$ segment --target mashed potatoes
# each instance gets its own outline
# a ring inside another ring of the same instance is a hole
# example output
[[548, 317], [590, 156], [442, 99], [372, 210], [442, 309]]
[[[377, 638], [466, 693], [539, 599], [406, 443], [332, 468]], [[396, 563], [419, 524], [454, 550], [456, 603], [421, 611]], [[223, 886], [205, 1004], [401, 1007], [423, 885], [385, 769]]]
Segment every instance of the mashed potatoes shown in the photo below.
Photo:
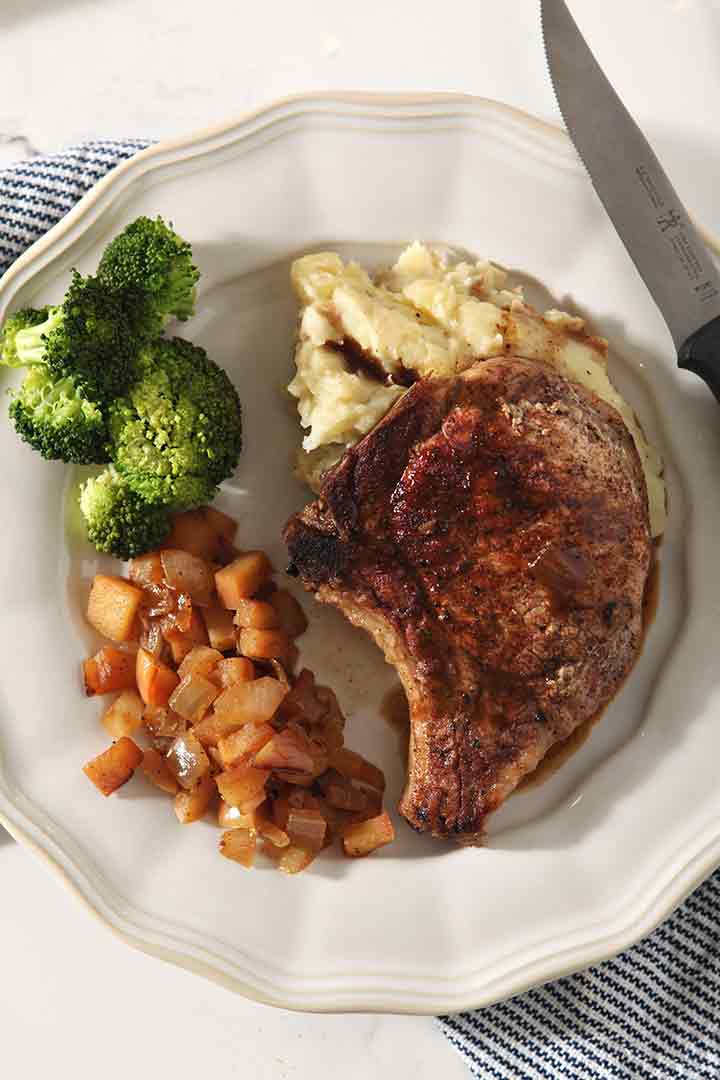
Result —
[[363, 268], [330, 252], [307, 255], [293, 262], [291, 280], [302, 305], [295, 358], [297, 373], [287, 389], [297, 399], [301, 424], [306, 431], [300, 463], [301, 474], [316, 491], [323, 473], [376, 424], [413, 381], [428, 375], [451, 375], [479, 360], [507, 353], [550, 364], [563, 375], [586, 386], [619, 411], [633, 437], [645, 471], [653, 536], [663, 532], [665, 520], [665, 492], [660, 458], [648, 443], [632, 410], [612, 385], [606, 371], [607, 342], [585, 333], [583, 320], [554, 310], [540, 314], [524, 302], [520, 288], [507, 289], [505, 272], [487, 261], [452, 263], [418, 241], [404, 250], [392, 268], [372, 279]]

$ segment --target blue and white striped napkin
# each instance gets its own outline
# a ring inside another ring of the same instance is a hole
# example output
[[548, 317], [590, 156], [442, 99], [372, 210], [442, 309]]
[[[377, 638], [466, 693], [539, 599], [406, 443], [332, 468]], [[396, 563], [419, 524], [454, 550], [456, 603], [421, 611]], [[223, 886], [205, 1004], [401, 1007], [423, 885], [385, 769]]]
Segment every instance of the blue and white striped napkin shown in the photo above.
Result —
[[438, 1018], [441, 1026], [474, 1075], [483, 1080], [646, 1080], [717, 1080], [720, 1076], [720, 871], [716, 872], [647, 938], [614, 959], [583, 972], [547, 984], [486, 1009]]
[[0, 171], [0, 277], [17, 257], [55, 224], [112, 168], [150, 144], [148, 140], [106, 140], [88, 141], [53, 155], [33, 157], [16, 163]]
[[[475, 1077], [490, 1080], [720, 1080], [720, 874], [719, 870], [648, 938], [611, 961], [485, 1009], [438, 1019], [440, 1025]], [[111, 168], [149, 144], [142, 140], [95, 140], [51, 156], [31, 158], [0, 171], [0, 273], [67, 212]]]

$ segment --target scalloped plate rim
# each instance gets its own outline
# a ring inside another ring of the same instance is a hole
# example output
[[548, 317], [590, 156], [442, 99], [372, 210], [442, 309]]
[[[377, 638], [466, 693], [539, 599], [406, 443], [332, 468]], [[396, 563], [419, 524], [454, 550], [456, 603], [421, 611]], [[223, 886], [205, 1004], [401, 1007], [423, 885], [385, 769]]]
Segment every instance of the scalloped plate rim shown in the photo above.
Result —
[[[358, 1011], [433, 1014], [486, 1006], [539, 984], [612, 957], [650, 932], [720, 863], [720, 830], [712, 821], [697, 837], [691, 853], [686, 845], [665, 860], [663, 880], [650, 900], [626, 905], [622, 915], [595, 926], [595, 934], [563, 951], [552, 951], [553, 941], [546, 940], [543, 954], [520, 961], [515, 953], [504, 954], [489, 979], [487, 970], [479, 968], [460, 977], [446, 976], [361, 975], [301, 976], [291, 981], [305, 984], [305, 989], [282, 987], [282, 979], [261, 978], [225, 969], [209, 950], [184, 941], [185, 952], [171, 942], [183, 929], [168, 926], [165, 945], [154, 939], [164, 936], [112, 908], [82, 869], [0, 786], [0, 821], [11, 835], [39, 858], [85, 908], [124, 942], [146, 953], [207, 977], [254, 1001], [294, 1010], [319, 1012]], [[346, 118], [359, 116], [370, 120], [414, 116], [418, 122], [443, 116], [442, 106], [454, 117], [492, 114], [503, 123], [553, 142], [556, 151], [577, 169], [582, 167], [564, 130], [520, 110], [490, 99], [450, 93], [382, 94], [348, 91], [291, 95], [233, 119], [182, 137], [158, 142], [123, 162], [98, 182], [56, 225], [22, 254], [0, 280], [0, 311], [33, 274], [57, 258], [120, 193], [148, 171], [246, 139], [261, 123], [334, 110]], [[704, 239], [716, 255], [720, 255], [720, 238], [700, 226]], [[410, 987], [421, 980], [428, 983], [427, 993]]]

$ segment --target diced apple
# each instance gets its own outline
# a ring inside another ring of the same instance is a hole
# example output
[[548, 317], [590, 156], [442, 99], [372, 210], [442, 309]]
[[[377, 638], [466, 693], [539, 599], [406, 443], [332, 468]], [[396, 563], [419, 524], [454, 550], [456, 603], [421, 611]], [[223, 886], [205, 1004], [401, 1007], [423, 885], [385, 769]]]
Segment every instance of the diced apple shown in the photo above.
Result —
[[268, 815], [263, 805], [255, 811], [255, 825], [260, 835], [269, 840], [277, 847], [281, 848], [289, 845], [290, 839], [286, 832], [275, 823]]
[[206, 560], [214, 560], [217, 554], [219, 529], [214, 528], [203, 509], [197, 509], [178, 514], [174, 517], [172, 528], [166, 542], [168, 548], [179, 549]]
[[238, 527], [236, 520], [223, 512], [212, 506], [208, 506], [203, 509], [204, 516], [207, 522], [218, 535], [222, 537], [229, 543], [234, 542]]
[[189, 651], [193, 648], [193, 644], [185, 639], [185, 635], [176, 632], [172, 632], [164, 637], [170, 649], [172, 660], [175, 665], [180, 664]]
[[287, 830], [291, 843], [316, 852], [322, 849], [326, 838], [327, 824], [320, 810], [309, 808], [291, 808], [288, 815]]
[[94, 577], [88, 601], [87, 620], [100, 634], [114, 641], [127, 641], [133, 637], [136, 617], [143, 595], [141, 589], [121, 577], [99, 574]]
[[210, 762], [203, 746], [192, 731], [187, 731], [176, 738], [168, 751], [166, 758], [170, 770], [182, 788], [190, 790], [210, 771]]
[[318, 783], [329, 805], [341, 810], [350, 811], [365, 811], [369, 804], [369, 792], [354, 788], [349, 780], [341, 776], [335, 770], [329, 770], [319, 778]]
[[136, 658], [134, 654], [107, 644], [83, 663], [85, 689], [88, 696], [103, 694], [136, 687], [135, 671]]
[[203, 615], [208, 638], [211, 646], [220, 651], [227, 651], [235, 648], [236, 642], [236, 632], [232, 612], [225, 608], [212, 606], [204, 609]]
[[345, 747], [340, 747], [332, 752], [329, 763], [338, 772], [348, 779], [365, 784], [381, 792], [385, 790], [385, 777], [382, 771], [365, 759], [359, 754]]
[[263, 843], [262, 851], [275, 861], [277, 868], [288, 874], [296, 874], [307, 868], [313, 861], [317, 853], [299, 845], [293, 844], [281, 847], [276, 846], [271, 840], [266, 838]]
[[223, 767], [227, 769], [238, 764], [244, 764], [248, 763], [253, 754], [260, 749], [273, 738], [274, 730], [269, 724], [246, 724], [237, 731], [218, 740], [218, 750]]
[[215, 675], [221, 687], [225, 689], [238, 683], [254, 681], [256, 673], [253, 663], [245, 657], [231, 657], [219, 661], [215, 670]]
[[301, 606], [295, 597], [285, 589], [278, 589], [270, 596], [269, 601], [278, 615], [279, 625], [289, 638], [294, 639], [304, 633], [308, 626], [308, 620]]
[[225, 857], [239, 863], [249, 869], [254, 863], [256, 848], [256, 834], [254, 830], [239, 828], [234, 828], [223, 833], [220, 838], [219, 845], [220, 853]]
[[191, 651], [198, 646], [207, 645], [208, 641], [208, 636], [202, 616], [193, 607], [189, 621], [189, 626], [187, 630], [172, 629], [165, 632], [164, 636], [169, 645], [174, 663], [180, 664]]
[[[318, 808], [326, 822], [328, 827], [328, 835], [341, 835], [345, 827], [351, 823], [354, 823], [357, 819], [355, 815], [349, 812], [341, 810], [328, 804], [323, 797], [318, 800]], [[368, 814], [368, 817], [374, 815]]]
[[227, 540], [222, 536], [218, 536], [218, 549], [214, 563], [215, 570], [230, 564], [240, 553], [239, 549], [232, 543]]
[[251, 551], [241, 555], [228, 565], [215, 573], [215, 583], [221, 604], [230, 609], [237, 609], [240, 600], [252, 597], [260, 587], [272, 574], [272, 567], [266, 555], [259, 551]]
[[255, 799], [254, 806], [258, 805], [264, 798], [265, 785], [270, 775], [269, 771], [255, 768], [251, 766], [240, 766], [218, 774], [215, 779], [216, 784], [222, 798], [231, 805], [245, 810], [253, 808], [251, 805]]
[[388, 813], [384, 812], [379, 815], [365, 821], [348, 825], [343, 832], [343, 848], [346, 855], [353, 857], [361, 857], [367, 855], [394, 840], [394, 828]]
[[161, 790], [171, 795], [175, 795], [178, 791], [179, 786], [177, 780], [170, 770], [166, 758], [153, 748], [149, 748], [144, 752], [141, 764], [141, 770], [148, 780]]
[[279, 618], [277, 612], [272, 604], [266, 601], [247, 599], [241, 599], [238, 604], [234, 618], [235, 625], [242, 628], [263, 629], [273, 629], [279, 627]]
[[206, 750], [212, 747], [216, 747], [220, 739], [227, 736], [236, 731], [243, 725], [243, 720], [229, 712], [222, 713], [211, 712], [193, 727], [194, 734]]
[[193, 602], [201, 606], [211, 605], [214, 594], [215, 584], [212, 568], [207, 561], [186, 551], [173, 548], [163, 548], [160, 553], [165, 579], [170, 587], [191, 597]]
[[100, 686], [99, 676], [95, 656], [86, 658], [82, 665], [82, 677], [84, 689], [87, 696], [94, 696], [99, 692]]
[[191, 823], [199, 820], [204, 816], [216, 794], [216, 787], [213, 779], [208, 772], [191, 790], [182, 790], [177, 793], [174, 799], [174, 811], [181, 824]]
[[114, 740], [132, 734], [142, 725], [143, 719], [144, 704], [136, 690], [124, 690], [111, 705], [105, 713], [102, 719], [103, 727]]
[[251, 659], [284, 659], [288, 654], [290, 641], [282, 630], [267, 630], [241, 629], [238, 636], [238, 652]]
[[254, 810], [244, 813], [236, 807], [229, 805], [220, 798], [218, 809], [218, 824], [225, 829], [243, 828], [248, 829], [255, 829], [258, 810]]
[[288, 783], [298, 790], [311, 788], [316, 778], [312, 771], [283, 769], [275, 770], [276, 778]]
[[137, 653], [136, 664], [136, 679], [138, 689], [143, 700], [147, 705], [160, 706], [167, 704], [173, 691], [180, 681], [176, 672], [144, 649], [140, 648]]
[[161, 585], [164, 580], [164, 574], [159, 552], [155, 551], [135, 557], [130, 561], [129, 570], [130, 581], [141, 587], [149, 585]]
[[368, 820], [376, 816], [382, 812], [383, 806], [383, 794], [375, 789], [365, 788], [364, 793], [366, 797], [367, 803], [365, 808], [352, 813], [350, 820], [354, 822], [360, 822]]
[[103, 795], [108, 796], [129, 780], [142, 761], [143, 753], [134, 741], [128, 737], [122, 737], [106, 750], [86, 764], [83, 768], [84, 772], [100, 791]]
[[224, 659], [219, 651], [208, 646], [201, 645], [192, 649], [183, 660], [178, 669], [178, 674], [181, 679], [192, 672], [212, 680], [216, 665]]

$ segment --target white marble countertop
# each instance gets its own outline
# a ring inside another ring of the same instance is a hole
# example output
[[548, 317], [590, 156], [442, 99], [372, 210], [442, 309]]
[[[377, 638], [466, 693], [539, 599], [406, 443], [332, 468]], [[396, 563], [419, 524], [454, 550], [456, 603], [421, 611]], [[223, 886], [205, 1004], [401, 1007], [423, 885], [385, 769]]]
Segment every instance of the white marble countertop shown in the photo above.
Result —
[[[103, 0], [0, 0], [0, 164], [88, 137], [129, 135], [158, 138], [183, 133], [292, 92], [316, 89], [455, 90], [497, 98], [557, 122], [540, 39], [537, 0], [515, 0], [511, 5], [472, 0], [441, 4], [421, 0], [291, 3], [284, 0], [252, 5], [241, 0]], [[76, 1080], [114, 1080], [134, 1075], [297, 1077], [394, 1080], [462, 1077], [467, 1071], [429, 1018], [385, 1016], [306, 1016], [253, 1005], [206, 981], [127, 949], [87, 916], [32, 857], [0, 831], [0, 942], [3, 976], [0, 982], [0, 1032], [4, 1073], [24, 1077], [71, 1071]], [[717, 54], [720, 37], [720, 6], [713, 0], [576, 0], [570, 5], [606, 71], [647, 133], [689, 207], [709, 226], [719, 230], [720, 119]]]

